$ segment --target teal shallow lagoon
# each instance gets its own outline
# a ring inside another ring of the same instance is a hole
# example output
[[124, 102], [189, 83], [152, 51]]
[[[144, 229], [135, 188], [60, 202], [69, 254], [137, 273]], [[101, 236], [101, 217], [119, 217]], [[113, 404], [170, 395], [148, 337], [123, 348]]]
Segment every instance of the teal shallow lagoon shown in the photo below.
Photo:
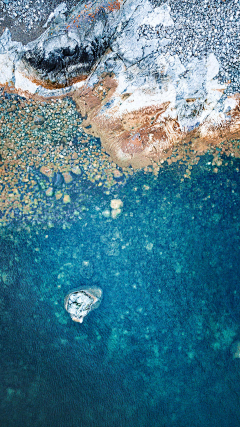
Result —
[[[181, 182], [176, 165], [162, 170], [157, 179], [140, 172], [129, 178], [124, 185], [110, 189], [108, 194], [97, 187], [92, 187], [80, 216], [73, 221], [65, 218], [50, 228], [40, 224], [20, 230], [18, 224], [1, 228], [1, 315], [2, 319], [1, 342], [1, 424], [5, 427], [64, 426], [169, 427], [216, 426], [224, 427], [237, 426], [240, 420], [239, 399], [239, 358], [233, 358], [234, 345], [240, 340], [239, 229], [239, 160], [234, 160], [215, 175], [209, 165], [211, 158], [204, 156], [192, 172], [192, 179]], [[101, 305], [80, 324], [72, 322], [64, 308], [64, 297], [71, 289], [86, 286], [101, 286], [104, 295]], [[114, 219], [106, 213], [114, 197], [124, 202], [121, 213]]]

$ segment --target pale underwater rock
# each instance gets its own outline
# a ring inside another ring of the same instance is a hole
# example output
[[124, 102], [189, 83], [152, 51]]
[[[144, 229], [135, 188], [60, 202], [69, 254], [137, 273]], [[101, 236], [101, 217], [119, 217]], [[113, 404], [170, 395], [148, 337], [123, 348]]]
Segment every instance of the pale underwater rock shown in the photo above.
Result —
[[66, 204], [71, 202], [70, 196], [67, 194], [65, 194], [63, 198], [63, 203], [65, 203]]
[[110, 203], [111, 208], [114, 209], [119, 209], [123, 206], [123, 202], [119, 199], [112, 199]]
[[122, 212], [121, 209], [123, 206], [123, 202], [119, 199], [112, 199], [110, 205], [112, 209], [111, 214], [112, 218], [114, 219]]
[[233, 356], [233, 359], [240, 359], [240, 341], [236, 341], [232, 344], [231, 348], [231, 352]]
[[79, 288], [71, 291], [65, 298], [64, 302], [64, 306], [70, 315], [73, 321], [77, 322], [82, 323], [85, 316], [92, 310], [98, 308], [101, 302], [102, 296], [102, 290], [97, 287], [88, 287], [86, 288]]

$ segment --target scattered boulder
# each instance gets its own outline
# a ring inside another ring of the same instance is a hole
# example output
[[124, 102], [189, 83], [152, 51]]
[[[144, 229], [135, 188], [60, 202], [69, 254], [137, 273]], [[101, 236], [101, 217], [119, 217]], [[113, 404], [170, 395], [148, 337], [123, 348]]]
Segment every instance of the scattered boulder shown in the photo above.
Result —
[[85, 316], [92, 310], [98, 308], [101, 302], [102, 296], [102, 289], [95, 287], [90, 287], [88, 288], [82, 288], [76, 289], [68, 293], [69, 294], [65, 297], [64, 304], [65, 308], [71, 316], [72, 320], [77, 322], [82, 323]]

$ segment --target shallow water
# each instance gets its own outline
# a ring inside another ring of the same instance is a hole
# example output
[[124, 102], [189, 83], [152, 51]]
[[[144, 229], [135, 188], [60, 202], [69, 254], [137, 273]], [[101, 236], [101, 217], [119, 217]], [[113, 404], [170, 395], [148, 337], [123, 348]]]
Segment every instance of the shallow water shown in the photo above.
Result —
[[[240, 340], [240, 267], [239, 263], [240, 195], [239, 160], [233, 159], [216, 174], [212, 170], [210, 156], [204, 155], [192, 171], [191, 179], [182, 180], [181, 166], [175, 165], [161, 169], [158, 177], [138, 172], [128, 178], [123, 185], [116, 185], [108, 191], [93, 184], [81, 188], [81, 208], [76, 216], [67, 214], [49, 225], [46, 220], [20, 228], [18, 220], [1, 227], [0, 277], [1, 281], [1, 293], [0, 306], [2, 322], [1, 337], [1, 427], [69, 426], [126, 427], [139, 426], [150, 427], [230, 427], [240, 425], [240, 358], [233, 358], [233, 345]], [[103, 291], [103, 299], [100, 306], [85, 318], [83, 324], [73, 322], [64, 308], [64, 298], [70, 290], [82, 286], [99, 286]], [[112, 218], [110, 203], [115, 197], [124, 203], [117, 218]]]

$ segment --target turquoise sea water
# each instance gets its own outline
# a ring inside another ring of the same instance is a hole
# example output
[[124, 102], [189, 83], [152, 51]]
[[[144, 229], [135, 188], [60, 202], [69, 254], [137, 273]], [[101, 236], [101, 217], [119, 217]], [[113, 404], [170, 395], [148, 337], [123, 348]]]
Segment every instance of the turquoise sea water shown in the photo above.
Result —
[[[214, 174], [209, 164], [211, 159], [205, 155], [193, 170], [191, 179], [181, 182], [181, 176], [176, 166], [163, 169], [157, 179], [139, 172], [129, 178], [124, 185], [111, 189], [108, 194], [93, 185], [86, 193], [86, 206], [78, 220], [62, 227], [61, 221], [50, 229], [39, 225], [20, 230], [17, 225], [2, 228], [0, 260], [1, 284], [1, 344], [0, 425], [4, 427], [232, 427], [240, 426], [240, 358], [232, 358], [236, 344], [240, 339], [240, 265], [239, 261], [240, 237], [240, 195], [239, 160], [234, 160]], [[72, 288], [92, 285], [102, 287], [103, 299], [99, 308], [88, 315], [82, 324], [73, 322], [64, 308], [64, 297]], [[106, 214], [114, 197], [123, 200], [122, 213], [114, 220]]]

